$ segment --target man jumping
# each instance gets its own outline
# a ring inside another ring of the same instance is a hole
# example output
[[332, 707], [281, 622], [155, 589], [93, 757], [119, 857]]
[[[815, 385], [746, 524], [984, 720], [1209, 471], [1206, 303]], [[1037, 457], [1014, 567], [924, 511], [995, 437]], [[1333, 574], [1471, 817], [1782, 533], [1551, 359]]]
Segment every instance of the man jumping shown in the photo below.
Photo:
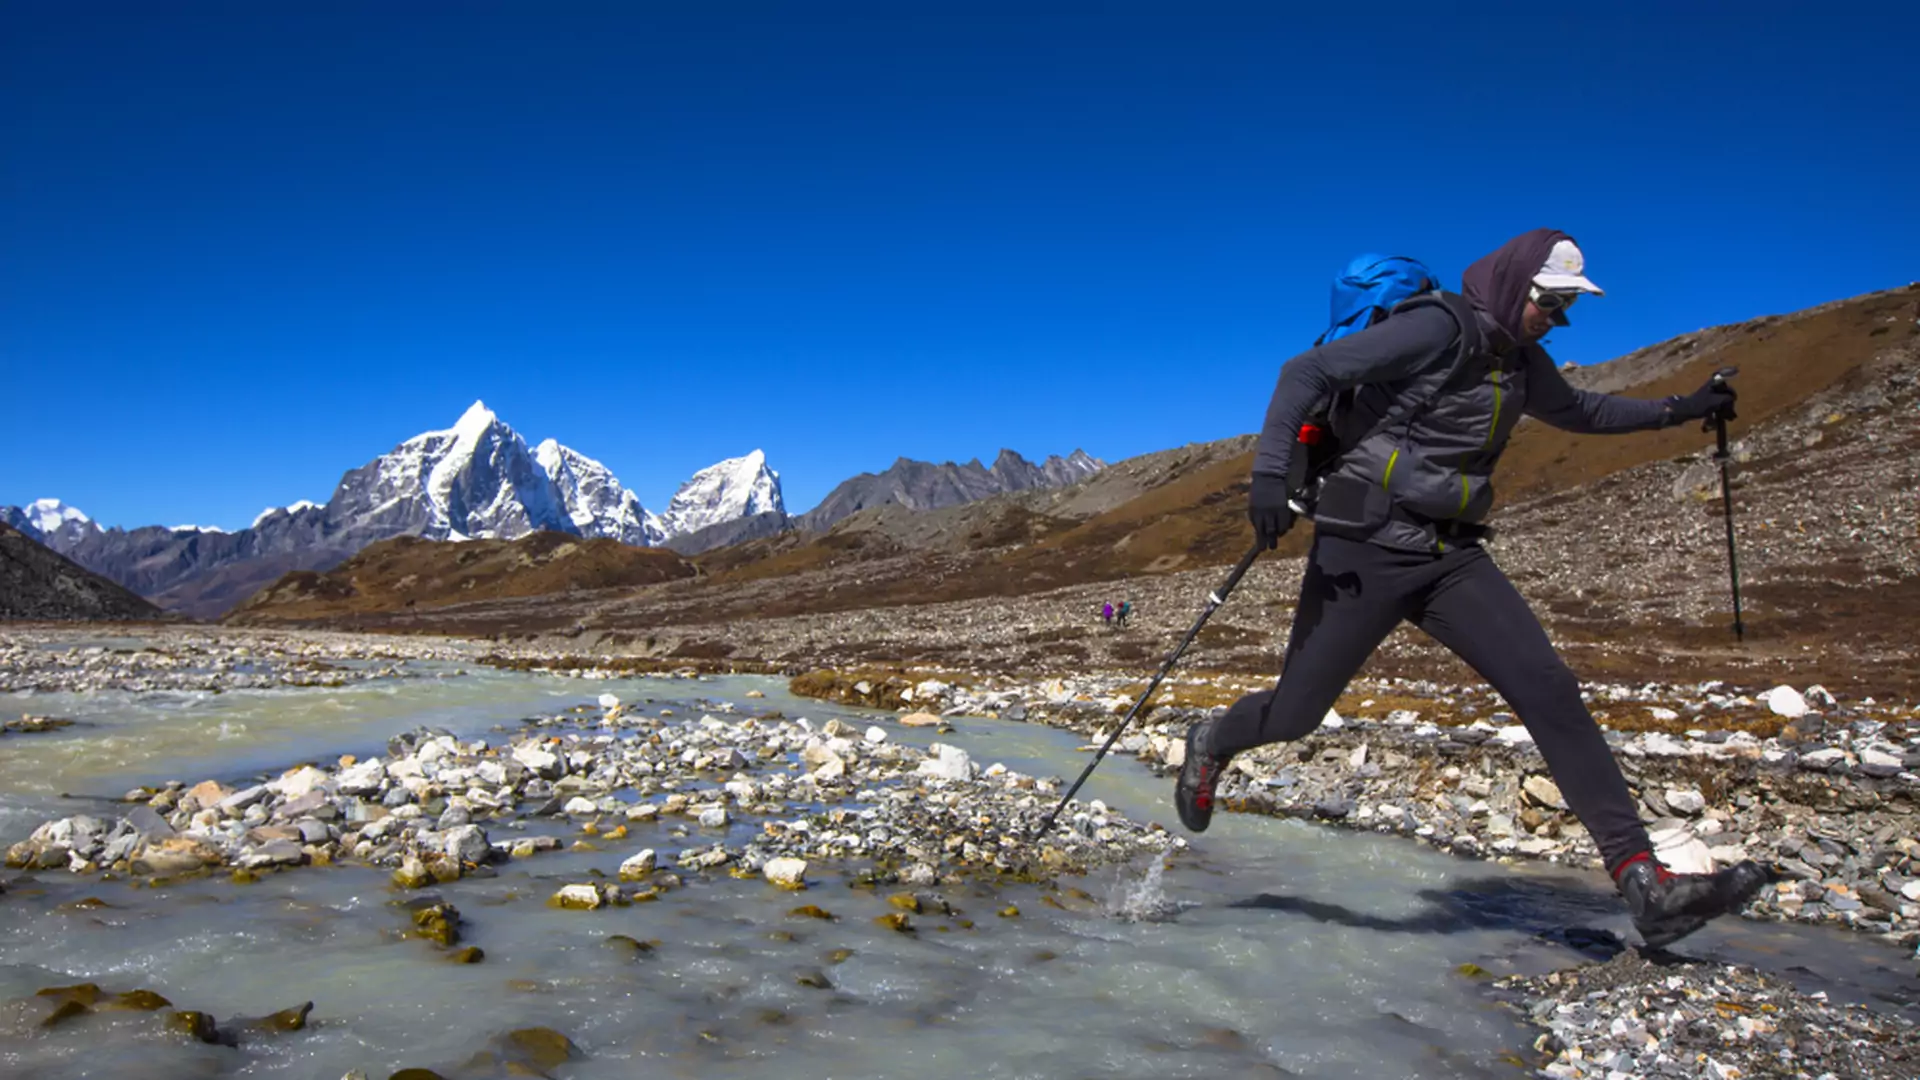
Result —
[[1192, 725], [1174, 797], [1182, 822], [1196, 833], [1208, 828], [1219, 778], [1235, 753], [1310, 735], [1369, 657], [1400, 622], [1412, 622], [1467, 662], [1502, 695], [1531, 733], [1568, 805], [1589, 830], [1647, 945], [1662, 947], [1745, 904], [1769, 877], [1751, 860], [1710, 875], [1675, 874], [1658, 862], [1619, 767], [1581, 697], [1579, 685], [1525, 601], [1480, 544], [1493, 498], [1490, 476], [1521, 414], [1578, 433], [1609, 434], [1657, 429], [1732, 411], [1735, 394], [1715, 380], [1691, 394], [1652, 401], [1578, 390], [1569, 385], [1539, 341], [1554, 327], [1568, 325], [1567, 311], [1582, 295], [1603, 293], [1584, 273], [1584, 255], [1567, 234], [1543, 228], [1521, 235], [1467, 268], [1461, 297], [1426, 293], [1367, 329], [1317, 346], [1283, 366], [1256, 450], [1248, 510], [1258, 542], [1271, 549], [1293, 524], [1288, 477], [1298, 433], [1318, 402], [1349, 390], [1350, 407], [1333, 422], [1344, 450], [1319, 485], [1313, 512], [1315, 531], [1278, 685], [1237, 700], [1223, 716]]

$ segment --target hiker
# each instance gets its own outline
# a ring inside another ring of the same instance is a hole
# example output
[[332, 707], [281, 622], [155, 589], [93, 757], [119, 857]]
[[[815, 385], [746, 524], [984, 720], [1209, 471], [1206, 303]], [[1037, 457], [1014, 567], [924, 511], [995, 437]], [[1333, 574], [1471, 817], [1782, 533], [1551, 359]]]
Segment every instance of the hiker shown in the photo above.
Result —
[[1659, 948], [1744, 905], [1769, 875], [1751, 860], [1711, 875], [1675, 874], [1659, 863], [1612, 751], [1582, 701], [1578, 680], [1558, 654], [1526, 602], [1482, 547], [1494, 466], [1521, 414], [1577, 433], [1614, 434], [1662, 428], [1731, 412], [1735, 393], [1720, 381], [1657, 402], [1573, 389], [1538, 342], [1552, 329], [1569, 325], [1567, 311], [1582, 295], [1603, 293], [1584, 273], [1584, 256], [1569, 235], [1542, 228], [1518, 236], [1465, 270], [1462, 296], [1431, 291], [1400, 304], [1378, 323], [1316, 346], [1283, 366], [1257, 446], [1248, 505], [1257, 544], [1271, 550], [1294, 523], [1288, 480], [1303, 422], [1326, 396], [1356, 388], [1339, 453], [1320, 482], [1312, 511], [1315, 531], [1277, 687], [1240, 698], [1221, 715], [1192, 725], [1174, 797], [1183, 824], [1198, 833], [1210, 824], [1215, 786], [1234, 754], [1311, 734], [1368, 658], [1402, 620], [1413, 623], [1468, 663], [1501, 694], [1530, 732], [1568, 805], [1590, 832], [1647, 945]]
[[1102, 620], [1111, 628], [1114, 616], [1114, 607], [1111, 601], [1107, 601], [1103, 604], [1102, 613]]
[[1124, 628], [1131, 610], [1131, 604], [1130, 599], [1124, 599], [1117, 611], [1116, 616], [1117, 622], [1120, 627]]

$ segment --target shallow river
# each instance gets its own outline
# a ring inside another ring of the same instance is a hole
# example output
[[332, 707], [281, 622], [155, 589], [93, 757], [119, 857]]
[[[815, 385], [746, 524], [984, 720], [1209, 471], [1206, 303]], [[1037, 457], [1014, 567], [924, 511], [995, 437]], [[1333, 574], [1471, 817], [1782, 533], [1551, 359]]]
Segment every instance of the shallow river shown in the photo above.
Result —
[[[876, 926], [892, 894], [848, 888], [848, 875], [816, 864], [804, 895], [720, 875], [630, 907], [571, 913], [545, 905], [556, 889], [650, 846], [662, 855], [717, 838], [649, 823], [599, 851], [543, 854], [434, 890], [464, 914], [463, 941], [483, 948], [484, 962], [462, 966], [415, 937], [385, 872], [355, 867], [301, 868], [240, 886], [222, 877], [152, 890], [61, 873], [14, 874], [0, 904], [0, 1001], [83, 981], [115, 992], [143, 988], [223, 1021], [313, 1001], [307, 1029], [230, 1048], [158, 1036], [147, 1014], [94, 1014], [52, 1029], [0, 1025], [0, 1077], [339, 1077], [356, 1068], [376, 1080], [409, 1065], [461, 1077], [460, 1066], [504, 1031], [545, 1025], [570, 1037], [581, 1056], [551, 1071], [558, 1077], [967, 1077], [971, 1078], [1520, 1076], [1535, 1033], [1457, 968], [1539, 972], [1580, 961], [1567, 929], [1629, 930], [1602, 876], [1456, 860], [1406, 841], [1231, 814], [1171, 858], [1072, 880], [1088, 897], [1030, 886], [933, 888], [957, 910], [916, 916], [911, 935]], [[776, 679], [589, 681], [411, 665], [428, 676], [343, 688], [170, 695], [0, 695], [0, 710], [72, 717], [84, 725], [0, 743], [0, 844], [15, 842], [46, 818], [117, 810], [96, 799], [167, 779], [236, 781], [303, 761], [380, 751], [389, 736], [423, 724], [474, 737], [592, 701], [604, 691], [689, 720], [717, 701], [886, 727], [893, 738], [923, 746], [935, 736], [893, 724], [890, 716], [791, 698]], [[1841, 999], [1899, 1000], [1911, 987], [1900, 952], [1817, 928], [1730, 922], [1695, 935], [1683, 952], [1762, 965]], [[960, 717], [947, 741], [1026, 773], [1072, 777], [1087, 759], [1071, 734], [1019, 724]], [[1173, 822], [1166, 782], [1119, 756], [1104, 763], [1084, 792], [1138, 818]], [[580, 838], [565, 821], [538, 819], [525, 834]], [[838, 917], [830, 922], [788, 914], [807, 902]], [[608, 944], [610, 934], [658, 944], [641, 952]]]

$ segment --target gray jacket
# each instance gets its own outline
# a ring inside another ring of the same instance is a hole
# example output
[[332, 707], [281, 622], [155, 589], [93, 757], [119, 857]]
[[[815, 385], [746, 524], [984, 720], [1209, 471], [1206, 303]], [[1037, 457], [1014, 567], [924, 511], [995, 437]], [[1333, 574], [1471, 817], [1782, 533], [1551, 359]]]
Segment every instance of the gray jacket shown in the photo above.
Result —
[[[1675, 422], [1666, 403], [1579, 390], [1568, 384], [1547, 352], [1536, 344], [1514, 346], [1489, 317], [1460, 298], [1429, 294], [1402, 304], [1391, 317], [1365, 330], [1314, 348], [1283, 365], [1256, 449], [1254, 473], [1284, 478], [1298, 446], [1297, 433], [1317, 404], [1339, 391], [1357, 388], [1352, 409], [1336, 417], [1335, 432], [1348, 448], [1319, 484], [1313, 516], [1317, 529], [1400, 549], [1438, 552], [1471, 541], [1495, 499], [1490, 477], [1515, 425], [1524, 414], [1577, 433], [1614, 433], [1660, 428]], [[1464, 340], [1456, 313], [1472, 312], [1478, 323]]]

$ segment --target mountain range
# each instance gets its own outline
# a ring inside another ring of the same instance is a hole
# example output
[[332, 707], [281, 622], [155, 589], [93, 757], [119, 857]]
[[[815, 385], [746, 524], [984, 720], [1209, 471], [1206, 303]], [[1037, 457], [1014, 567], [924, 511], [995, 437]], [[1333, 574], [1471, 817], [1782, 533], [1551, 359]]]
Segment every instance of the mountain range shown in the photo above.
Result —
[[450, 428], [424, 432], [344, 475], [326, 504], [303, 501], [263, 511], [248, 528], [232, 532], [198, 526], [103, 528], [81, 511], [52, 498], [0, 509], [0, 519], [53, 551], [173, 611], [201, 618], [217, 616], [287, 572], [328, 570], [372, 543], [402, 535], [434, 540], [513, 539], [542, 531], [692, 552], [794, 527], [822, 529], [864, 505], [890, 501], [916, 507], [945, 506], [987, 495], [1076, 480], [1103, 464], [1081, 452], [1035, 465], [1004, 449], [992, 468], [900, 461], [882, 475], [863, 474], [838, 486], [816, 510], [792, 519], [786, 513], [778, 476], [760, 450], [703, 468], [679, 488], [662, 513], [650, 513], [604, 464], [548, 438], [531, 449], [520, 435], [478, 400]]

